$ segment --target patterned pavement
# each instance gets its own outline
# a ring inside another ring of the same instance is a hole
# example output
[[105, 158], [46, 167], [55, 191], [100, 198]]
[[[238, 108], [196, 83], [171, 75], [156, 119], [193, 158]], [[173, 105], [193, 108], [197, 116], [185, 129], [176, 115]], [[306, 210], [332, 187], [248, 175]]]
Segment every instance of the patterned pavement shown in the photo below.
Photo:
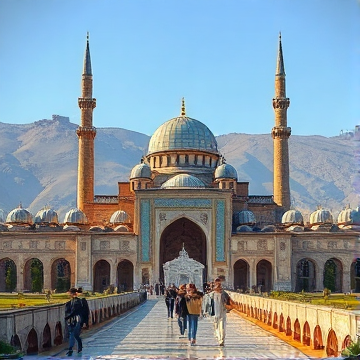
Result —
[[67, 357], [65, 349], [60, 350], [54, 347], [53, 354], [48, 353], [37, 356], [25, 356], [24, 360], [48, 359], [52, 360], [70, 358], [91, 360], [150, 359], [268, 359], [309, 359], [302, 352], [255, 325], [232, 312], [228, 313], [225, 346], [223, 347], [218, 346], [214, 333], [212, 320], [208, 318], [200, 319], [197, 336], [197, 344], [189, 347], [187, 338], [179, 338], [179, 329], [176, 318], [168, 320], [166, 306], [162, 297], [161, 299], [151, 299], [120, 317], [112, 321], [95, 331], [86, 331], [82, 333], [84, 349], [82, 355], [75, 354], [71, 357]]

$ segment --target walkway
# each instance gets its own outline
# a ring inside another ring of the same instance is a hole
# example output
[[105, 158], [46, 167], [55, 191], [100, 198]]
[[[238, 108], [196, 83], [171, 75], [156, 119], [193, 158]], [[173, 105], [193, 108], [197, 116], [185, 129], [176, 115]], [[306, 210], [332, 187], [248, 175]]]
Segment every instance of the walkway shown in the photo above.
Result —
[[[179, 338], [179, 330], [176, 318], [167, 320], [167, 311], [163, 300], [151, 299], [123, 316], [112, 321], [96, 332], [83, 332], [84, 349], [81, 356], [75, 355], [75, 359], [95, 359], [99, 360], [128, 359], [207, 359], [211, 358], [234, 359], [305, 359], [309, 358], [298, 350], [253, 324], [230, 312], [227, 318], [227, 333], [224, 347], [219, 347], [213, 333], [213, 324], [211, 319], [205, 318], [199, 321], [198, 333], [196, 346], [189, 346], [187, 338]], [[66, 358], [64, 349], [59, 353], [58, 349], [54, 348], [53, 355], [33, 356], [25, 356], [25, 360]]]

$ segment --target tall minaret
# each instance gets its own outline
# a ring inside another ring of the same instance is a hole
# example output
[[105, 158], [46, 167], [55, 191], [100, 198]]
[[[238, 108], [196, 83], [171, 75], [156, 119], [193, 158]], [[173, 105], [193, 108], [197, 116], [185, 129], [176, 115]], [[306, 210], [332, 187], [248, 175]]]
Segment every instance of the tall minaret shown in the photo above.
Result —
[[93, 110], [96, 106], [96, 99], [92, 98], [92, 75], [90, 54], [89, 45], [89, 34], [87, 34], [87, 42], [85, 54], [83, 71], [81, 84], [82, 96], [78, 98], [78, 104], [81, 111], [81, 123], [77, 130], [77, 135], [79, 139], [78, 172], [77, 199], [77, 207], [84, 212], [84, 204], [94, 202], [94, 139], [96, 135], [96, 130], [93, 126]]
[[285, 211], [290, 209], [290, 196], [289, 173], [289, 159], [288, 140], [291, 134], [291, 128], [287, 126], [287, 110], [290, 104], [290, 100], [286, 97], [285, 80], [285, 73], [282, 49], [281, 36], [281, 32], [279, 35], [279, 43], [276, 72], [275, 77], [275, 96], [273, 99], [273, 106], [275, 113], [275, 125], [272, 129], [272, 135], [274, 147], [274, 185], [273, 183], [274, 199], [275, 203], [283, 208]]

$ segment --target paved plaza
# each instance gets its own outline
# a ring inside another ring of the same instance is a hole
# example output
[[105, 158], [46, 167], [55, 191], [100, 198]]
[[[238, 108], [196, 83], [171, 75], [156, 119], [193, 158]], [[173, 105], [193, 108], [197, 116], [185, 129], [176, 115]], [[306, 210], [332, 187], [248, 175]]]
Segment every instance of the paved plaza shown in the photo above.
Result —
[[[168, 319], [166, 306], [163, 298], [154, 299], [148, 301], [102, 327], [97, 330], [93, 329], [82, 333], [84, 347], [82, 355], [75, 354], [70, 358], [83, 359], [112, 360], [119, 359], [264, 359], [307, 359], [308, 357], [299, 350], [295, 348], [252, 323], [239, 316], [233, 311], [228, 314], [227, 321], [227, 333], [224, 347], [219, 347], [213, 331], [213, 324], [211, 318], [205, 318], [199, 321], [197, 344], [193, 346], [189, 346], [187, 338], [179, 338], [179, 328], [176, 319]], [[37, 356], [25, 356], [25, 360], [46, 359], [67, 359], [66, 350], [63, 346], [61, 349], [55, 347], [51, 352]]]

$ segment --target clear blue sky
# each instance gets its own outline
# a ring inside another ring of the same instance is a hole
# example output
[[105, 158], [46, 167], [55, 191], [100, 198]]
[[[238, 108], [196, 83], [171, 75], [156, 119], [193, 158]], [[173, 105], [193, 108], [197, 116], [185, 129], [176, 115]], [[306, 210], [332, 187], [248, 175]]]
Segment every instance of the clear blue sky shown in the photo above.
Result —
[[333, 136], [360, 123], [360, 2], [356, 0], [17, 0], [0, 0], [0, 123], [28, 123], [57, 114], [70, 117], [70, 121], [78, 124], [80, 116], [77, 99], [80, 95], [80, 84], [87, 31], [90, 31], [90, 45], [94, 82], [94, 96], [97, 100], [97, 107], [94, 111], [94, 127], [120, 127], [151, 135], [162, 123], [179, 114], [182, 96], [186, 99], [187, 115], [203, 122], [217, 135], [234, 132], [254, 134], [269, 133], [274, 125], [272, 102], [279, 30], [282, 36], [287, 85], [287, 95], [291, 102], [288, 112], [288, 122], [293, 134]]

